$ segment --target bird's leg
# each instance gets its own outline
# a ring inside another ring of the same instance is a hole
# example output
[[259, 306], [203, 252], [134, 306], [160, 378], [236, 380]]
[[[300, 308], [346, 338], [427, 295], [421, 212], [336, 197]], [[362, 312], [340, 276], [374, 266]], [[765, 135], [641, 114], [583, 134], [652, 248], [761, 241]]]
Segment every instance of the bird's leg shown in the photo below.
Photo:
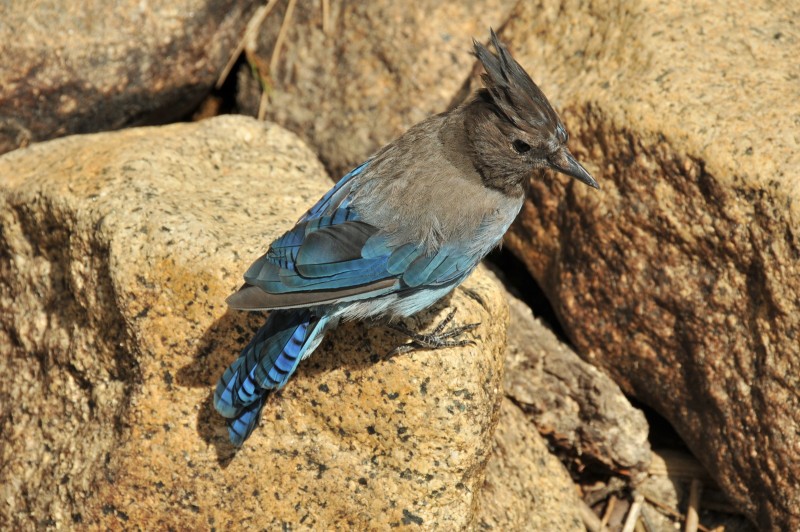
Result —
[[402, 324], [394, 324], [390, 323], [389, 327], [401, 333], [409, 338], [410, 342], [396, 348], [389, 353], [389, 357], [419, 349], [439, 349], [449, 347], [459, 347], [474, 344], [473, 340], [465, 338], [460, 338], [463, 334], [476, 328], [480, 323], [473, 323], [451, 328], [448, 330], [444, 330], [452, 321], [456, 312], [454, 307], [443, 320], [429, 333], [425, 334], [417, 333], [412, 331]]

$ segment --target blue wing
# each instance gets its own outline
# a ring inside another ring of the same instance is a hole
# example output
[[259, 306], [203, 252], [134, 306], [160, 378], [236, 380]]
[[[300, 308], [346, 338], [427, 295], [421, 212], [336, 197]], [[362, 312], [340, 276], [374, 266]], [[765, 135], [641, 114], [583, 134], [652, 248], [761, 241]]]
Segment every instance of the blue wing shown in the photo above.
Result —
[[304, 215], [292, 229], [272, 243], [267, 253], [254, 262], [244, 275], [246, 286], [227, 300], [233, 308], [256, 309], [292, 308], [375, 297], [385, 294], [448, 284], [466, 276], [476, 264], [476, 258], [464, 256], [457, 245], [444, 246], [433, 253], [426, 253], [421, 243], [390, 244], [389, 239], [375, 227], [366, 223], [350, 205], [353, 177], [365, 170], [368, 161], [350, 172]]

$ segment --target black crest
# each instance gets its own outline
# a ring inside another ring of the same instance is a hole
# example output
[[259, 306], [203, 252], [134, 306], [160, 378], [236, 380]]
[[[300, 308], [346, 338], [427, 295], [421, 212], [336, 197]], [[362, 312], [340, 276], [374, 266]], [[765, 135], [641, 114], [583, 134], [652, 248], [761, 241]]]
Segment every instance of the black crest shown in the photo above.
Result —
[[558, 116], [543, 93], [522, 67], [510, 54], [504, 44], [500, 42], [495, 32], [491, 29], [491, 41], [497, 52], [496, 56], [480, 43], [473, 39], [474, 53], [486, 71], [482, 76], [485, 87], [482, 91], [482, 96], [489, 99], [509, 122], [520, 129], [535, 129], [542, 130], [558, 135], [562, 142], [566, 142], [566, 134]]

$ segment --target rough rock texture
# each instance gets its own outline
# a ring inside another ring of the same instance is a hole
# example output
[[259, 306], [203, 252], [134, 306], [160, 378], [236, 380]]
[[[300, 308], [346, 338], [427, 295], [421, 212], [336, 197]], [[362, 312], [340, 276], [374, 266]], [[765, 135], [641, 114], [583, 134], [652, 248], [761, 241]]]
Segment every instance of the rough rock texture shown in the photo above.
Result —
[[[474, 62], [470, 54], [472, 38], [486, 39], [490, 26], [497, 28], [507, 17], [516, 0], [471, 0], [460, 2], [419, 1], [412, 6], [404, 2], [379, 0], [367, 2], [331, 2], [331, 25], [334, 30], [328, 35], [322, 32], [321, 2], [297, 3], [275, 71], [271, 73], [270, 102], [265, 116], [294, 131], [314, 145], [332, 175], [337, 178], [369, 155], [416, 123], [447, 108], [466, 81]], [[285, 10], [286, 2], [280, 2], [264, 23], [259, 38], [259, 64], [269, 64]], [[256, 115], [262, 87], [252, 75], [250, 68], [240, 70], [238, 102], [243, 111]]]
[[580, 359], [578, 355], [556, 337], [548, 328], [535, 318], [527, 305], [509, 293], [510, 318], [504, 387], [505, 394], [528, 415], [532, 423], [555, 444], [565, 449], [581, 462], [599, 463], [616, 473], [628, 474], [634, 480], [643, 479], [650, 461], [649, 428], [643, 413], [631, 405], [618, 386], [604, 373]]
[[257, 2], [253, 0], [118, 1], [111, 3], [100, 0], [79, 3], [60, 0], [36, 0], [23, 2], [3, 2], [0, 6], [0, 40], [3, 44], [0, 66], [0, 154], [33, 142], [76, 133], [86, 133], [148, 123], [160, 123], [179, 118], [198, 103], [217, 79]]
[[[19, 149], [0, 158], [0, 374], [0, 520], [13, 528], [81, 526], [114, 529], [133, 524], [146, 529], [261, 528], [386, 528], [401, 525], [459, 529], [473, 523], [502, 398], [501, 379], [508, 311], [501, 289], [481, 269], [452, 298], [459, 323], [480, 321], [473, 347], [382, 357], [403, 339], [383, 328], [348, 323], [330, 336], [288, 385], [267, 403], [262, 424], [238, 453], [229, 445], [223, 421], [210, 406], [214, 382], [261, 322], [262, 316], [228, 311], [222, 301], [240, 282], [241, 271], [330, 185], [321, 165], [296, 137], [281, 128], [236, 116], [196, 123], [66, 138]], [[446, 301], [426, 317], [433, 319], [446, 314]]]
[[562, 111], [573, 138], [571, 148], [596, 176], [603, 190], [595, 191], [559, 176], [534, 185], [531, 199], [507, 243], [521, 256], [550, 297], [579, 353], [606, 368], [625, 389], [654, 407], [668, 418], [732, 500], [764, 529], [800, 530], [800, 221], [800, 91], [795, 66], [800, 55], [799, 6], [763, 1], [753, 3], [700, 1], [685, 6], [667, 2], [624, 2], [608, 10], [601, 2], [547, 1], [521, 4], [501, 35]]
[[495, 433], [494, 451], [486, 472], [486, 479], [479, 497], [479, 509], [476, 530], [536, 530], [585, 531], [578, 508], [579, 501], [575, 485], [561, 462], [550, 452], [546, 443], [524, 413], [510, 399], [505, 399], [502, 404], [499, 424]]

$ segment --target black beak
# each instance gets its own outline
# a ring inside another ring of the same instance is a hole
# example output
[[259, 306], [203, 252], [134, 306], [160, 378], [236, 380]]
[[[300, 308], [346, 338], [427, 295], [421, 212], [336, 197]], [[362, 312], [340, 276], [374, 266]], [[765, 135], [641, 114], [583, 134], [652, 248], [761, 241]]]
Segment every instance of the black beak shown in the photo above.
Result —
[[583, 166], [576, 160], [568, 150], [564, 147], [555, 155], [549, 159], [550, 167], [559, 172], [572, 177], [596, 189], [599, 189], [599, 185]]

